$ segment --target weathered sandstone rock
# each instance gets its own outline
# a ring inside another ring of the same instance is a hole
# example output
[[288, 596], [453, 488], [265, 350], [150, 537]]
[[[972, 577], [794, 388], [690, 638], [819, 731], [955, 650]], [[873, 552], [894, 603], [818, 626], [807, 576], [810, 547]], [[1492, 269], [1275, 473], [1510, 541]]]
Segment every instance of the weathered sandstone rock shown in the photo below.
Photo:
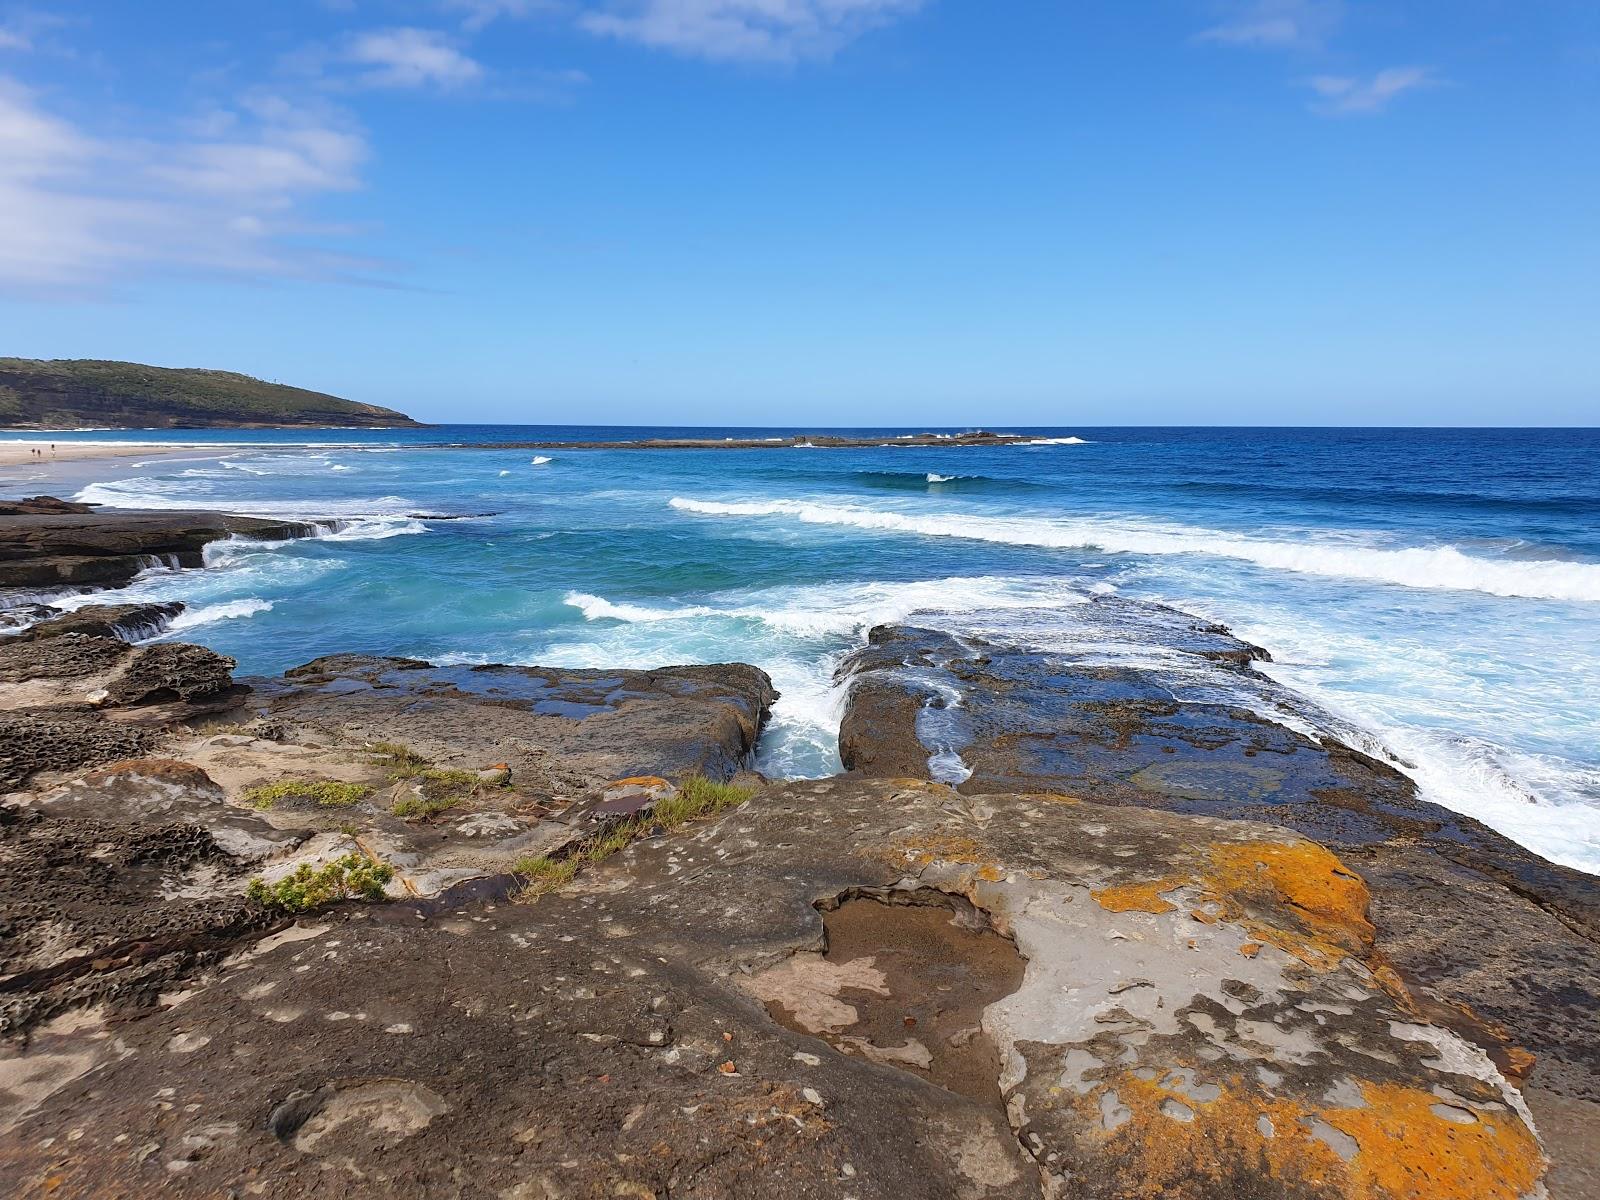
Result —
[[1011, 794], [967, 798], [938, 785], [838, 780], [771, 787], [715, 822], [637, 845], [533, 905], [488, 905], [451, 914], [403, 905], [335, 910], [236, 955], [152, 1013], [107, 1025], [116, 1008], [40, 1026], [27, 1049], [0, 1056], [0, 1080], [13, 1080], [0, 1121], [0, 1163], [10, 1178], [61, 1196], [337, 1191], [347, 1196], [1066, 1197], [1506, 1198], [1536, 1195], [1544, 1161], [1518, 1096], [1479, 1048], [1436, 1023], [1374, 952], [1363, 885], [1327, 851], [1270, 826]]
[[676, 778], [696, 772], [723, 779], [740, 769], [776, 696], [765, 673], [743, 664], [672, 667], [649, 671], [613, 671], [508, 666], [444, 667], [407, 659], [335, 654], [293, 669], [278, 680], [253, 680], [252, 709], [273, 720], [310, 727], [345, 742], [399, 742], [441, 765], [473, 768], [505, 763], [521, 786], [571, 798], [599, 781], [646, 774]]
[[[1088, 645], [1083, 653], [1049, 652], [907, 628], [882, 629], [847, 668], [854, 681], [841, 735], [846, 764], [862, 774], [926, 777], [953, 760], [970, 773], [958, 786], [966, 794], [1049, 791], [1106, 803], [1257, 820], [1291, 828], [1329, 847], [1368, 883], [1382, 952], [1410, 982], [1423, 984], [1443, 1001], [1438, 1014], [1494, 1048], [1496, 1026], [1510, 1045], [1533, 1052], [1527, 1091], [1534, 1108], [1579, 1105], [1600, 1123], [1600, 886], [1592, 877], [1551, 864], [1471, 819], [1419, 798], [1411, 781], [1385, 762], [1350, 749], [1328, 733], [1317, 739], [1289, 728], [1328, 727], [1324, 717], [1270, 680], [1237, 665], [1251, 649], [1196, 621], [1191, 631], [1169, 610], [1153, 610], [1150, 642], [1171, 652], [1167, 660], [1125, 664]], [[1494, 1050], [1508, 1067], [1529, 1069], [1526, 1055], [1503, 1044]], [[1116, 615], [1123, 632], [1132, 613], [1124, 602]], [[1277, 710], [1287, 725], [1255, 714]]]

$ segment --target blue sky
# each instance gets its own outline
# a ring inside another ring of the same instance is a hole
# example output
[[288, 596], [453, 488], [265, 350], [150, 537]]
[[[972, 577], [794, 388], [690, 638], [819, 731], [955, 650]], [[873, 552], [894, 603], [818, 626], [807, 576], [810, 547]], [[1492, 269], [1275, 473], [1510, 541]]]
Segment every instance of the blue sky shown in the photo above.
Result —
[[1600, 6], [1589, 0], [1036, 0], [276, 0], [272, 3], [73, 3], [11, 8], [0, 0], [0, 353], [227, 367], [452, 421], [764, 424], [1600, 424]]

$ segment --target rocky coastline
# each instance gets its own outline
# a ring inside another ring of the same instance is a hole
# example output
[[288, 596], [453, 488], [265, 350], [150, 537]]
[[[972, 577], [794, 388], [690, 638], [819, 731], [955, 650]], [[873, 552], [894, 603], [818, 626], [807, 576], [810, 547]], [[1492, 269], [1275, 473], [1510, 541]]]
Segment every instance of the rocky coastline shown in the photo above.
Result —
[[950, 447], [1026, 445], [1039, 443], [1034, 436], [978, 431], [954, 434], [927, 433], [914, 435], [855, 436], [834, 434], [792, 435], [758, 438], [655, 438], [611, 441], [587, 440], [542, 440], [538, 441], [449, 444], [452, 449], [534, 450], [701, 450], [770, 449], [786, 447], [826, 449], [854, 449], [890, 446], [917, 447]]
[[[1317, 727], [1317, 713], [1252, 668], [1267, 652], [1183, 613], [1108, 599], [1086, 619], [1161, 655], [1120, 664], [899, 626], [880, 628], [840, 669], [850, 692], [839, 735], [845, 775], [774, 783], [748, 769], [776, 693], [763, 671], [741, 663], [632, 670], [438, 666], [411, 659], [332, 654], [271, 678], [237, 678], [233, 661], [201, 646], [150, 638], [177, 614], [172, 606], [90, 605], [65, 614], [26, 609], [27, 627], [0, 637], [0, 1106], [0, 1172], [23, 1195], [587, 1197], [1356, 1198], [1592, 1197], [1600, 1177], [1600, 887], [1419, 796], [1404, 775]], [[212, 514], [60, 512], [42, 498], [0, 508], [0, 583], [12, 588], [125, 583], [119, 565], [169, 553], [194, 566], [215, 537], [294, 537], [291, 526]], [[1281, 724], [1215, 698], [1243, 685], [1286, 713]]]

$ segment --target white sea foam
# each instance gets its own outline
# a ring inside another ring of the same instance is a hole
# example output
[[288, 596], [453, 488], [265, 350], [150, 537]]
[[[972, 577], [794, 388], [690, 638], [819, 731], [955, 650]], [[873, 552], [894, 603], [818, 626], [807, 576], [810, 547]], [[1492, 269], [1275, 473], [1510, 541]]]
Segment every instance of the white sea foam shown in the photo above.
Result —
[[535, 456], [531, 461], [530, 465], [539, 466], [548, 464], [553, 460], [548, 456]]
[[1600, 875], [1600, 771], [1541, 756], [1512, 752], [1481, 737], [1415, 724], [1385, 720], [1374, 697], [1349, 696], [1324, 687], [1312, 674], [1287, 666], [1263, 667], [1335, 715], [1337, 722], [1331, 731], [1338, 739], [1392, 765], [1415, 780], [1421, 797], [1476, 819], [1553, 862]]
[[688, 619], [710, 615], [714, 610], [700, 606], [665, 609], [626, 603], [614, 603], [601, 597], [586, 593], [570, 592], [564, 598], [564, 603], [579, 610], [588, 621], [605, 619], [632, 622], [649, 622]]
[[1109, 552], [1155, 555], [1191, 554], [1244, 560], [1269, 569], [1366, 580], [1415, 588], [1477, 591], [1500, 596], [1600, 603], [1600, 563], [1553, 560], [1495, 560], [1464, 553], [1453, 546], [1391, 548], [1306, 534], [1294, 541], [1150, 522], [915, 513], [795, 500], [724, 502], [673, 497], [671, 507], [703, 515], [753, 517], [789, 516], [804, 523], [1046, 548], [1094, 548]]
[[[1413, 634], [1367, 627], [1359, 610], [1314, 612], [1261, 600], [1237, 628], [1240, 636], [1271, 648], [1275, 661], [1257, 666], [1329, 715], [1319, 729], [1411, 775], [1425, 798], [1477, 819], [1550, 860], [1600, 874], [1600, 769], [1557, 752], [1600, 706], [1600, 683], [1580, 652], [1569, 662], [1549, 662], [1544, 633], [1501, 627], [1474, 628], [1454, 616], [1446, 622], [1460, 633], [1442, 643], [1422, 629]], [[1517, 729], [1521, 750], [1504, 744], [1506, 728]]]
[[418, 508], [414, 502], [399, 496], [348, 499], [279, 500], [197, 497], [193, 487], [174, 480], [139, 479], [92, 483], [77, 492], [75, 500], [116, 508], [174, 511], [210, 506], [234, 513], [316, 523], [317, 538], [330, 541], [361, 541], [427, 533], [427, 525], [408, 514]]
[[505, 469], [498, 471], [498, 476], [503, 477], [508, 476], [512, 474], [511, 470]]
[[926, 475], [926, 481], [929, 483], [944, 483], [951, 482], [957, 478], [956, 476], [943, 475], [929, 471]]
[[274, 607], [273, 602], [258, 598], [247, 598], [188, 608], [171, 619], [166, 630], [168, 634], [223, 620], [246, 618], [270, 610]]
[[708, 603], [667, 608], [619, 602], [586, 593], [570, 592], [564, 602], [582, 612], [587, 619], [645, 623], [702, 618], [758, 622], [776, 632], [806, 640], [860, 640], [873, 626], [901, 623], [919, 613], [964, 614], [993, 618], [1005, 612], [1065, 608], [1089, 602], [1086, 596], [1063, 580], [1051, 577], [976, 576], [925, 580], [845, 582], [719, 593], [707, 598]]
[[1078, 445], [1089, 444], [1085, 439], [1071, 436], [1060, 438], [1048, 438], [1032, 439], [1022, 444], [1032, 446], [1063, 445]]
[[328, 522], [319, 522], [316, 539], [327, 541], [356, 541], [381, 540], [398, 536], [422, 534], [428, 532], [426, 524], [419, 519], [403, 516], [376, 515], [341, 518]]

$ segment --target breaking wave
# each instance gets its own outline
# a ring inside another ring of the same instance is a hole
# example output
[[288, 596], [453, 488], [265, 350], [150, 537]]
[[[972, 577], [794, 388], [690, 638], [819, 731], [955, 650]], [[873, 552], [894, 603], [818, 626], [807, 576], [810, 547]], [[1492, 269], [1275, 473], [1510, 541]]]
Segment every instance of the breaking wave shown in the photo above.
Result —
[[564, 598], [564, 603], [579, 610], [588, 621], [605, 619], [629, 622], [650, 622], [694, 618], [709, 615], [713, 610], [700, 606], [671, 609], [652, 608], [640, 605], [625, 603], [614, 603], [601, 597], [586, 593], [570, 592]]
[[[427, 533], [426, 523], [412, 514], [418, 505], [402, 497], [390, 495], [369, 499], [292, 500], [232, 499], [219, 503], [196, 497], [192, 490], [180, 484], [159, 479], [141, 479], [88, 484], [73, 497], [78, 501], [113, 508], [169, 511], [211, 508], [245, 515], [302, 521], [317, 527], [316, 539], [331, 541], [379, 540], [397, 536]], [[262, 545], [262, 539], [245, 539]]]
[[273, 602], [253, 597], [188, 608], [174, 616], [167, 624], [164, 632], [169, 634], [222, 620], [244, 618], [268, 611], [274, 607]]
[[1500, 596], [1600, 603], [1600, 564], [1557, 560], [1496, 560], [1465, 554], [1453, 546], [1389, 548], [1307, 538], [1291, 541], [1165, 524], [953, 514], [919, 514], [792, 500], [736, 502], [706, 501], [675, 497], [668, 502], [674, 509], [709, 516], [791, 517], [804, 523], [1044, 548], [1093, 548], [1104, 552], [1152, 555], [1198, 554], [1246, 561], [1274, 570], [1366, 580], [1414, 588], [1474, 591]]

